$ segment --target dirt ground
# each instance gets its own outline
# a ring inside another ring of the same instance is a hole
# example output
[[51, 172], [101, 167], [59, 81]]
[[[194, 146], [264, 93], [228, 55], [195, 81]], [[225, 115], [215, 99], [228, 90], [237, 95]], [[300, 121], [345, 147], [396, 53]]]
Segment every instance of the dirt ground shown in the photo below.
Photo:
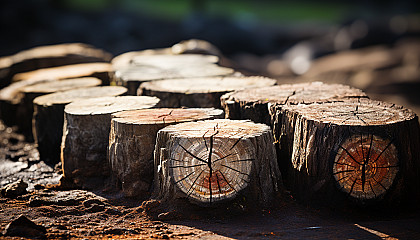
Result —
[[[88, 238], [168, 239], [332, 239], [420, 239], [420, 210], [414, 210], [372, 210], [351, 206], [340, 209], [325, 206], [321, 207], [307, 206], [295, 202], [291, 196], [280, 197], [276, 206], [271, 209], [249, 210], [241, 205], [224, 208], [201, 208], [192, 206], [184, 211], [167, 211], [159, 206], [159, 202], [127, 199], [118, 194], [104, 191], [68, 190], [55, 190], [52, 184], [60, 182], [60, 166], [50, 167], [40, 160], [34, 144], [24, 142], [24, 138], [12, 129], [0, 124], [0, 188], [21, 178], [28, 186], [28, 192], [18, 196], [0, 197], [0, 229], [3, 233], [0, 238], [9, 239], [24, 237], [53, 239], [62, 238]], [[22, 215], [35, 223], [35, 227], [29, 224], [11, 224], [6, 231], [6, 226]], [[40, 226], [43, 230], [33, 230]], [[13, 237], [13, 229], [18, 236]]]

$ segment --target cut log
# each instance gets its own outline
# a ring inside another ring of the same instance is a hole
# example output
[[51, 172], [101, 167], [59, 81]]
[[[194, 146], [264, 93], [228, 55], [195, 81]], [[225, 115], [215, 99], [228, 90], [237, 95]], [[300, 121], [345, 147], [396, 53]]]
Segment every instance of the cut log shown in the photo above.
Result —
[[[89, 178], [93, 178], [97, 177], [101, 180], [105, 177], [109, 176], [109, 167], [107, 159], [107, 155], [111, 120], [111, 114], [122, 111], [129, 110], [152, 108], [159, 102], [159, 98], [151, 97], [127, 96], [111, 97], [93, 98], [74, 101], [65, 107], [65, 116], [61, 149], [61, 157], [64, 177], [69, 181], [73, 181], [76, 185], [84, 187], [84, 186], [95, 185], [94, 181], [91, 182]], [[99, 184], [103, 184], [100, 180]]]
[[0, 90], [0, 117], [7, 126], [13, 126], [17, 124], [16, 116], [17, 116], [18, 107], [23, 100], [23, 95], [20, 90], [24, 87], [43, 82], [52, 81], [54, 80], [35, 80], [29, 79], [31, 80], [26, 80], [13, 83], [6, 87]]
[[25, 50], [11, 56], [1, 58], [0, 71], [0, 79], [4, 79], [0, 83], [0, 88], [8, 85], [14, 74], [32, 71], [42, 68], [48, 68], [72, 64], [96, 62], [109, 62], [111, 59], [111, 55], [102, 50], [98, 49], [86, 44], [76, 43], [71, 43], [69, 44], [62, 44], [36, 47], [31, 49]]
[[223, 111], [219, 109], [206, 108], [192, 109], [174, 109], [163, 108], [159, 109], [146, 109], [120, 112], [113, 114], [109, 142], [109, 160], [113, 174], [121, 185], [122, 192], [128, 197], [145, 197], [150, 195], [150, 190], [154, 175], [153, 170], [153, 155], [157, 132], [166, 126], [183, 122], [221, 118], [223, 117]]
[[275, 85], [276, 80], [262, 77], [210, 77], [208, 78], [174, 79], [168, 80], [162, 80], [143, 83], [139, 89], [138, 95], [155, 96], [161, 99], [161, 105], [165, 107], [209, 107], [220, 108], [220, 97], [225, 93], [237, 90]]
[[102, 85], [109, 85], [110, 81], [109, 78], [112, 71], [111, 64], [107, 63], [85, 63], [81, 64], [76, 64], [56, 67], [48, 68], [41, 69], [28, 72], [20, 73], [14, 75], [12, 81], [19, 81], [28, 79], [35, 80], [58, 79], [65, 79], [87, 77], [95, 77], [102, 80]]
[[127, 87], [129, 90], [129, 94], [135, 95], [138, 88], [141, 83], [155, 80], [185, 78], [205, 77], [218, 76], [226, 76], [231, 75], [234, 73], [233, 69], [222, 67], [217, 65], [218, 57], [214, 56], [191, 54], [185, 54], [181, 55], [140, 55], [133, 57], [129, 65], [120, 69], [115, 69], [116, 73], [115, 74], [117, 84]]
[[247, 89], [228, 93], [221, 97], [221, 103], [225, 111], [225, 117], [231, 119], [249, 119], [255, 122], [271, 125], [271, 119], [275, 120], [275, 114], [284, 105], [290, 104], [294, 105], [299, 104], [306, 104], [328, 102], [342, 101], [345, 99], [353, 98], [368, 97], [361, 90], [353, 88], [349, 86], [337, 84], [324, 84], [321, 82], [314, 82], [310, 83], [288, 84], [258, 88]]
[[[22, 98], [17, 107], [16, 116], [17, 124], [19, 131], [25, 135], [27, 141], [33, 141], [32, 126], [32, 118], [34, 110], [33, 107], [33, 101], [36, 97], [44, 95], [50, 93], [63, 91], [73, 89], [87, 87], [99, 86], [101, 84], [101, 80], [94, 78], [80, 78], [76, 79], [72, 79], [57, 81], [52, 81], [42, 82], [34, 84], [18, 89], [19, 93], [18, 93]], [[14, 113], [9, 112], [10, 115]]]
[[277, 188], [278, 180], [280, 180], [271, 131], [267, 125], [254, 123], [242, 120], [225, 120], [212, 120], [183, 123], [169, 126], [159, 131], [155, 149], [155, 169], [156, 173], [154, 196], [163, 201], [173, 201], [179, 199], [187, 199], [197, 204], [205, 206], [230, 200], [240, 195], [253, 204], [269, 205]]
[[63, 132], [64, 116], [64, 109], [65, 105], [77, 100], [91, 98], [109, 96], [109, 97], [122, 95], [126, 93], [126, 88], [115, 86], [103, 86], [101, 87], [96, 87], [82, 88], [60, 92], [45, 95], [35, 98], [33, 102], [34, 106], [34, 111], [32, 125], [34, 138], [40, 155], [40, 159], [49, 164], [54, 164], [60, 162], [60, 149]]
[[[284, 106], [281, 111], [281, 124], [283, 128], [281, 143], [288, 143], [285, 147], [292, 154], [289, 159], [288, 184], [296, 198], [305, 201], [319, 200], [323, 202], [331, 203], [335, 196], [348, 197], [358, 203], [364, 204], [371, 203], [394, 203], [407, 200], [418, 200], [419, 194], [419, 174], [418, 170], [420, 165], [419, 125], [417, 117], [412, 111], [396, 105], [367, 99], [360, 99], [351, 101], [306, 105]], [[343, 195], [336, 195], [339, 191]]]

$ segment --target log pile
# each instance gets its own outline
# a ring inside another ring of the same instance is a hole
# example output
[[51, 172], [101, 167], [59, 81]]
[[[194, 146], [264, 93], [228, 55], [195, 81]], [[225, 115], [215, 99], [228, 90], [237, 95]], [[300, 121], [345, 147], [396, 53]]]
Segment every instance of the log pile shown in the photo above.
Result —
[[145, 109], [119, 112], [112, 115], [112, 120], [109, 141], [109, 160], [113, 174], [116, 178], [124, 195], [128, 197], [146, 197], [150, 195], [149, 191], [152, 185], [153, 177], [153, 155], [157, 132], [164, 127], [178, 123], [219, 118], [223, 117], [223, 111], [218, 109], [201, 108], [193, 109], [159, 108], [161, 109]]
[[192, 202], [205, 206], [221, 203], [241, 196], [247, 199], [247, 201], [263, 205], [270, 205], [277, 190], [277, 182], [280, 177], [277, 164], [271, 131], [267, 125], [253, 123], [249, 121], [237, 120], [209, 120], [205, 121], [183, 123], [169, 126], [159, 131], [155, 149], [155, 170], [156, 174], [154, 196], [164, 201], [175, 201], [179, 199], [187, 199]]
[[98, 49], [86, 44], [76, 43], [71, 43], [67, 44], [62, 44], [36, 47], [31, 49], [25, 50], [10, 56], [0, 58], [0, 88], [8, 85], [15, 74], [19, 73], [32, 71], [43, 68], [48, 68], [66, 65], [83, 63], [98, 62], [109, 62], [111, 59], [111, 55], [102, 50]]
[[[120, 97], [106, 97], [85, 99], [72, 102], [65, 107], [65, 114], [62, 143], [61, 148], [61, 157], [64, 175], [66, 181], [70, 181], [81, 187], [89, 186], [90, 182], [89, 178], [97, 178], [102, 179], [97, 183], [103, 185], [103, 178], [109, 176], [109, 167], [107, 159], [107, 153], [111, 119], [111, 114], [122, 111], [139, 109], [152, 108], [159, 102], [159, 98], [140, 96], [122, 96]], [[92, 185], [96, 184], [93, 180]]]
[[146, 82], [142, 84], [139, 89], [138, 95], [155, 96], [161, 99], [161, 105], [165, 107], [209, 107], [220, 108], [220, 97], [224, 94], [236, 90], [256, 88], [256, 87], [271, 86], [277, 82], [272, 79], [261, 77], [209, 77], [205, 78], [175, 79]]
[[[47, 163], [52, 164], [60, 162], [60, 151], [61, 139], [63, 134], [64, 114], [65, 105], [77, 100], [84, 99], [109, 96], [109, 97], [122, 95], [126, 93], [127, 89], [123, 87], [115, 86], [102, 86], [100, 87], [92, 87], [82, 88], [60, 92], [45, 95], [35, 98], [33, 102], [34, 112], [32, 122], [33, 126], [32, 126], [35, 143], [37, 143], [37, 147], [40, 155], [40, 159]], [[58, 81], [57, 83], [65, 81]]]

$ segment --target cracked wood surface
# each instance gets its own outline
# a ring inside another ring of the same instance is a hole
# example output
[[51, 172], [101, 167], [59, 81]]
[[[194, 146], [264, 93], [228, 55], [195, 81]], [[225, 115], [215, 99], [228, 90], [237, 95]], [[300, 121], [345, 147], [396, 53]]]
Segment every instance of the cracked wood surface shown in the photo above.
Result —
[[159, 109], [145, 109], [119, 112], [112, 115], [112, 119], [109, 142], [109, 160], [113, 176], [117, 179], [124, 195], [128, 197], [146, 197], [150, 195], [149, 191], [153, 180], [153, 155], [156, 138], [158, 131], [163, 128], [170, 125], [185, 122], [211, 119], [223, 117], [223, 111], [219, 109], [205, 108], [177, 109], [161, 108]]
[[[81, 186], [90, 184], [86, 179], [90, 177], [103, 177], [109, 175], [109, 168], [107, 158], [107, 153], [111, 120], [111, 114], [121, 111], [150, 108], [154, 107], [160, 100], [154, 97], [136, 96], [120, 96], [118, 97], [106, 97], [85, 99], [75, 101], [67, 105], [64, 110], [65, 114], [62, 143], [61, 148], [61, 159], [65, 178], [71, 180], [76, 184]], [[100, 180], [98, 184], [104, 184]]]
[[56, 163], [60, 162], [60, 149], [63, 132], [64, 116], [64, 109], [65, 105], [77, 100], [99, 97], [109, 96], [109, 97], [122, 95], [126, 93], [127, 89], [123, 87], [115, 86], [102, 86], [98, 87], [90, 87], [64, 91], [45, 95], [35, 98], [33, 102], [34, 108], [34, 113], [32, 122], [33, 126], [32, 126], [34, 137], [41, 159], [48, 163]]
[[211, 107], [220, 108], [220, 98], [223, 94], [237, 90], [248, 89], [259, 87], [272, 86], [277, 82], [273, 79], [262, 77], [253, 76], [249, 77], [216, 77], [181, 79], [163, 80], [148, 82], [141, 84], [138, 95], [156, 96], [161, 99], [161, 104], [166, 107], [179, 107], [183, 106], [190, 107]]
[[356, 99], [351, 101], [304, 105], [284, 106], [281, 113], [282, 117], [280, 124], [283, 126], [280, 140], [283, 150], [289, 158], [284, 158], [281, 164], [286, 170], [288, 185], [296, 196], [306, 201], [324, 195], [336, 197], [333, 193], [342, 192], [340, 196], [348, 198], [362, 204], [377, 202], [390, 203], [394, 202], [414, 201], [418, 200], [419, 178], [419, 129], [418, 118], [411, 110], [392, 104], [366, 99]]
[[200, 205], [208, 205], [234, 199], [238, 196], [242, 196], [250, 202], [269, 206], [274, 194], [278, 190], [277, 186], [280, 176], [276, 160], [271, 131], [267, 125], [238, 120], [229, 120], [223, 119], [184, 123], [170, 126], [159, 131], [155, 149], [155, 168], [157, 172], [155, 180], [155, 195], [160, 198], [169, 201], [179, 198], [187, 199]]

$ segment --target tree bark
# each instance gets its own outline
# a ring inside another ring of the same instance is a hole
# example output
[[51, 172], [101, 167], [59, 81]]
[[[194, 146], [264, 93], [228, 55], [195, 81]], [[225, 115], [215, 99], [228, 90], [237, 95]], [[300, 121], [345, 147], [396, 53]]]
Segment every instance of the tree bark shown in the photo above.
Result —
[[159, 99], [152, 97], [123, 96], [121, 97], [107, 97], [86, 99], [74, 101], [65, 107], [65, 116], [61, 149], [61, 157], [63, 168], [63, 173], [66, 180], [71, 181], [77, 185], [83, 187], [95, 186], [97, 184], [103, 185], [103, 181], [109, 174], [109, 167], [107, 159], [107, 153], [111, 120], [111, 114], [122, 111], [149, 108], [154, 107], [159, 101]]
[[211, 119], [223, 117], [223, 111], [219, 109], [204, 108], [194, 109], [173, 109], [163, 108], [161, 109], [145, 109], [129, 111], [125, 111], [113, 114], [110, 133], [109, 144], [109, 160], [112, 172], [119, 183], [123, 193], [127, 197], [145, 197], [150, 195], [150, 190], [154, 175], [153, 170], [153, 154], [157, 132], [166, 126], [178, 123], [185, 122]]
[[27, 141], [31, 142], [34, 140], [32, 130], [32, 118], [34, 110], [33, 101], [36, 97], [44, 95], [50, 93], [63, 91], [72, 89], [97, 86], [101, 84], [101, 80], [94, 78], [80, 78], [76, 79], [70, 79], [58, 81], [51, 81], [38, 83], [28, 86], [26, 86], [18, 90], [22, 96], [22, 100], [19, 104], [18, 109], [16, 112], [17, 116], [16, 117], [17, 122], [16, 122], [20, 132], [22, 132], [25, 136]]
[[233, 74], [233, 69], [222, 67], [217, 65], [218, 57], [205, 55], [191, 54], [183, 54], [181, 55], [138, 55], [133, 57], [128, 65], [115, 70], [116, 81], [118, 85], [126, 86], [129, 90], [129, 94], [136, 95], [137, 90], [141, 83], [156, 80], [186, 78], [206, 77], [219, 76], [227, 76]]
[[0, 88], [8, 85], [15, 74], [32, 71], [43, 68], [48, 68], [72, 64], [96, 62], [109, 62], [111, 59], [111, 55], [103, 50], [98, 49], [86, 44], [74, 43], [67, 44], [62, 44], [37, 47], [22, 51], [11, 56], [1, 58], [0, 63]]
[[110, 74], [112, 73], [112, 69], [111, 64], [107, 63], [84, 63], [80, 64], [76, 64], [40, 69], [28, 72], [20, 73], [14, 75], [12, 80], [15, 82], [24, 80], [28, 79], [35, 80], [58, 79], [65, 79], [87, 77], [95, 77], [102, 80], [102, 85], [109, 85], [110, 81]]
[[178, 199], [187, 199], [200, 205], [207, 206], [231, 200], [241, 195], [250, 203], [265, 205], [270, 205], [274, 195], [277, 190], [280, 173], [278, 169], [272, 135], [269, 126], [262, 124], [256, 124], [249, 121], [231, 120], [211, 120], [178, 124], [166, 127], [158, 132], [155, 150], [155, 182], [154, 197], [166, 201], [174, 201]]
[[82, 88], [60, 92], [49, 94], [35, 98], [33, 102], [34, 108], [34, 113], [32, 122], [33, 126], [32, 126], [34, 138], [40, 155], [40, 159], [49, 164], [54, 164], [60, 162], [60, 146], [63, 133], [64, 115], [64, 106], [76, 100], [108, 96], [117, 96], [125, 94], [127, 90], [123, 87], [111, 86], [103, 86], [101, 87], [94, 87]]
[[209, 77], [207, 78], [162, 80], [143, 83], [140, 87], [138, 95], [155, 96], [161, 99], [161, 105], [165, 107], [209, 107], [220, 108], [220, 97], [225, 93], [237, 90], [275, 85], [276, 81], [272, 79], [261, 77]]
[[319, 201], [331, 203], [338, 198], [346, 197], [360, 204], [378, 203], [393, 204], [406, 201], [419, 201], [419, 170], [420, 162], [419, 127], [418, 118], [412, 111], [396, 105], [367, 99], [358, 99], [350, 101], [304, 105], [284, 106], [280, 111], [279, 123], [282, 127], [281, 138], [282, 148], [290, 154], [289, 158], [281, 159], [288, 162], [287, 182], [296, 198], [305, 201]]

